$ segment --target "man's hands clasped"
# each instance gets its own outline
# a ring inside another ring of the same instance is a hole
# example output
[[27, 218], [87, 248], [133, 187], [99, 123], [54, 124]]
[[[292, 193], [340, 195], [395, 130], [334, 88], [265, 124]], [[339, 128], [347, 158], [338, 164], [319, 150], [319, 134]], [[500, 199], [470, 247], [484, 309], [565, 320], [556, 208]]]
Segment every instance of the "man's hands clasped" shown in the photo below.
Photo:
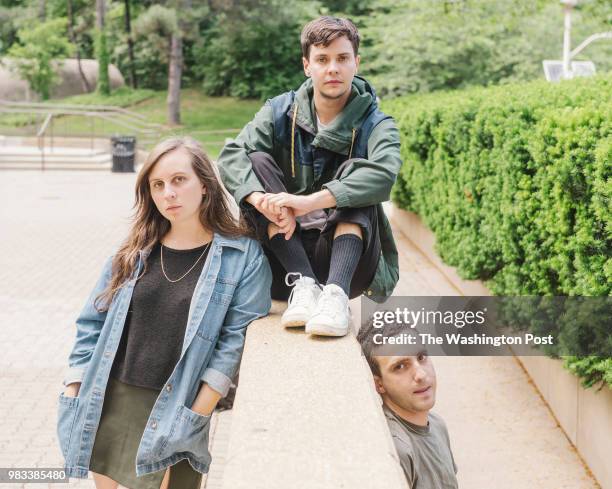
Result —
[[281, 233], [285, 233], [285, 239], [289, 240], [295, 231], [296, 225], [296, 217], [304, 215], [311, 211], [309, 196], [303, 196], [295, 195], [284, 192], [275, 194], [273, 193], [253, 192], [245, 199], [270, 221], [279, 227]]

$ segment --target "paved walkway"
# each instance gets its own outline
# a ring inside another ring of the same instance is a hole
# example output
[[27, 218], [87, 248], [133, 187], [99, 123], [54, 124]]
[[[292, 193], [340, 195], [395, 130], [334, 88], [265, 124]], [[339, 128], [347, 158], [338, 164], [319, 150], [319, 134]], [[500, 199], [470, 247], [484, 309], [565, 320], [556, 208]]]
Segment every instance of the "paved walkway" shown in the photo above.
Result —
[[[3, 205], [0, 209], [0, 340], [3, 352], [0, 356], [0, 467], [59, 467], [61, 456], [55, 440], [55, 412], [62, 374], [74, 337], [74, 321], [96, 280], [103, 262], [126, 232], [133, 192], [134, 175], [55, 172], [0, 172]], [[597, 487], [517, 362], [511, 358], [449, 358], [436, 360], [439, 379], [439, 398], [437, 409], [447, 420], [458, 465], [461, 487], [475, 489], [494, 487], [499, 489], [564, 488], [576, 489]], [[453, 295], [458, 293], [431, 264], [401, 233], [397, 232], [401, 253], [402, 280], [396, 291], [397, 295]], [[213, 466], [207, 488], [217, 487], [222, 474], [223, 456], [232, 414], [227, 412], [214, 419]], [[74, 480], [68, 486], [77, 488], [93, 488], [92, 480]]]

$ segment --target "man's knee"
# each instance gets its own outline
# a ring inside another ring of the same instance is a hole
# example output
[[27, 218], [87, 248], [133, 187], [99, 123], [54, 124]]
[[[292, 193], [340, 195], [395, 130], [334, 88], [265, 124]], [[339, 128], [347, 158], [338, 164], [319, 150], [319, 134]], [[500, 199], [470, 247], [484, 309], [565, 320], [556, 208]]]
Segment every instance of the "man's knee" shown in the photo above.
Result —
[[272, 156], [265, 152], [258, 151], [248, 154], [249, 159], [251, 160], [251, 164], [254, 170], [257, 170], [263, 168], [269, 168], [271, 164], [275, 166], [275, 162]]
[[348, 222], [339, 222], [336, 226], [334, 233], [334, 238], [339, 237], [337, 236], [348, 234], [352, 234], [357, 236], [363, 240], [363, 233], [361, 227], [357, 224], [352, 223]]

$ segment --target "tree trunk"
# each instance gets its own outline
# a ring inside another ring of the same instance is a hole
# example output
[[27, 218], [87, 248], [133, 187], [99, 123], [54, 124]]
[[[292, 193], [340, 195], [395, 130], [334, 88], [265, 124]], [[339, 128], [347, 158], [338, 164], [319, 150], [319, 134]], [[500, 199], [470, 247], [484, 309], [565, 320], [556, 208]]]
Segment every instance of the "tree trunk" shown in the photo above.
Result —
[[182, 47], [182, 34], [179, 28], [172, 36], [170, 51], [170, 57], [168, 83], [167, 110], [168, 110], [168, 123], [172, 125], [179, 125], [181, 121], [180, 112], [180, 101], [181, 79], [183, 58]]
[[104, 28], [105, 20], [105, 0], [96, 0], [96, 28], [100, 30]]
[[82, 86], [85, 93], [91, 92], [91, 88], [89, 83], [83, 71], [81, 63], [80, 49], [76, 37], [74, 30], [74, 18], [72, 0], [67, 0], [68, 26], [68, 31], [71, 42], [75, 45], [77, 64], [78, 69], [81, 79]]
[[40, 0], [39, 3], [39, 7], [38, 16], [41, 22], [44, 22], [46, 19], [46, 0]]
[[108, 72], [108, 68], [109, 60], [105, 29], [105, 0], [96, 0], [96, 55], [98, 63], [98, 78], [97, 89], [102, 95], [110, 95], [110, 84]]
[[127, 36], [128, 52], [129, 59], [130, 63], [129, 71], [130, 75], [130, 84], [132, 88], [137, 88], [137, 81], [135, 73], [135, 68], [133, 46], [133, 42], [131, 30], [130, 2], [129, 0], [125, 0], [125, 27]]

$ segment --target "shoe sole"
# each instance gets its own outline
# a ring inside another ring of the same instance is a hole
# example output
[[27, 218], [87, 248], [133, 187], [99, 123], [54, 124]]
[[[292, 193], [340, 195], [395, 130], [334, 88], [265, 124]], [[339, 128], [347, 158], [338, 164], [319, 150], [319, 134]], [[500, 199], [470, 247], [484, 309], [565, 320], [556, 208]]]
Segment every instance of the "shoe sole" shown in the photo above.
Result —
[[305, 321], [301, 320], [289, 320], [281, 324], [285, 328], [291, 328], [304, 327], [306, 323]]
[[305, 320], [302, 314], [298, 315], [291, 315], [285, 318], [281, 318], [281, 325], [285, 328], [290, 328], [303, 327], [306, 325], [307, 319]]
[[318, 326], [306, 326], [305, 332], [312, 335], [321, 336], [327, 336], [340, 337], [344, 336], [348, 334], [348, 327], [343, 329], [330, 327], [331, 326], [316, 325]]

